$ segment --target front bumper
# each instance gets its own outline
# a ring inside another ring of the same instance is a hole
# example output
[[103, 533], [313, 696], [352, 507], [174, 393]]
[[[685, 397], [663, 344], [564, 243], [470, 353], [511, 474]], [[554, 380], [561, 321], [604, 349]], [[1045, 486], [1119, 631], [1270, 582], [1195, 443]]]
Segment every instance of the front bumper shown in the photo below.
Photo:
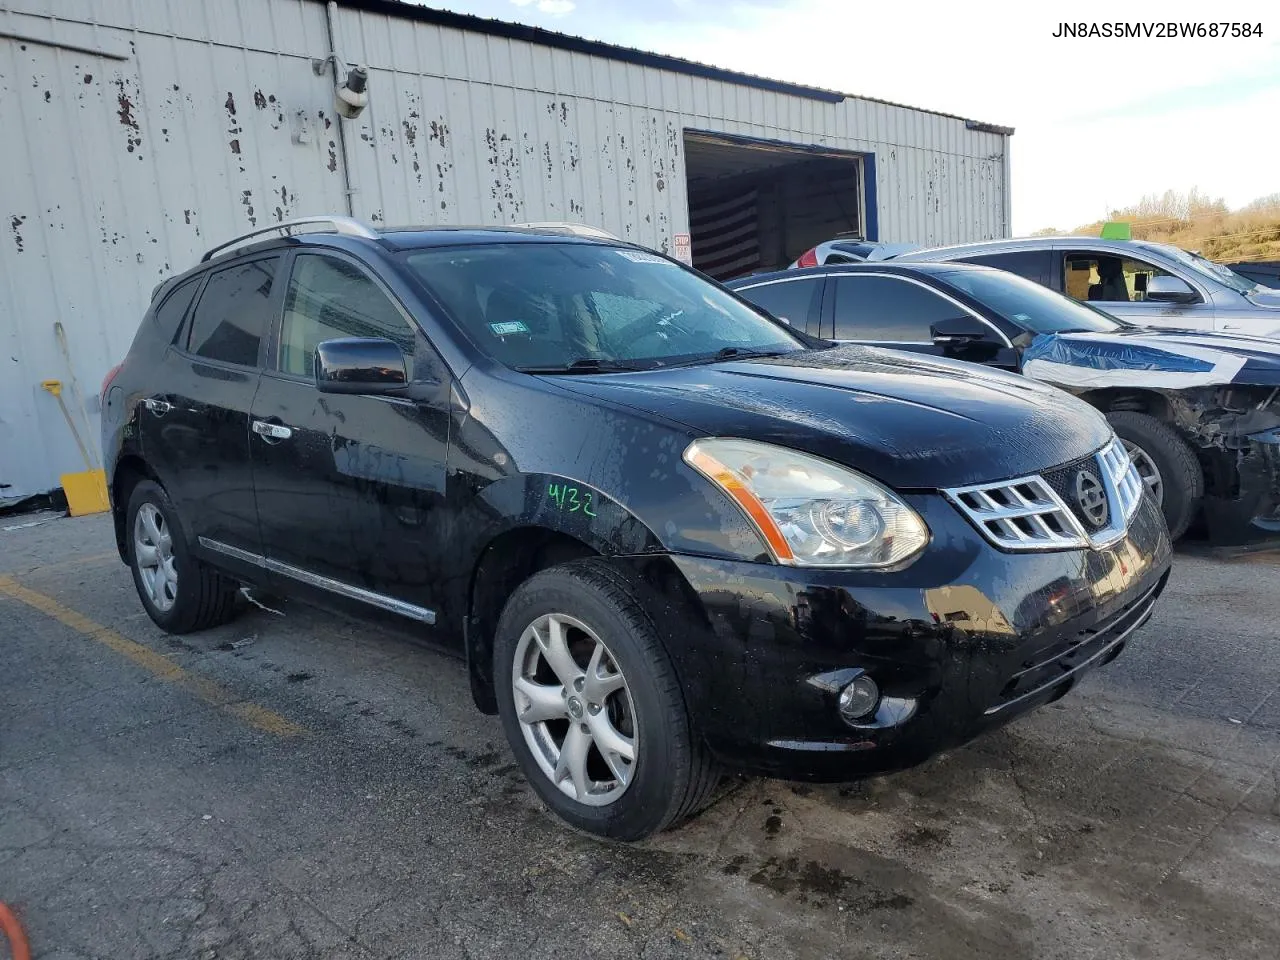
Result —
[[[673, 631], [667, 639], [696, 725], [720, 760], [739, 770], [794, 779], [839, 780], [909, 766], [1066, 693], [1084, 672], [1113, 658], [1147, 617], [1169, 574], [1171, 549], [1160, 509], [1145, 496], [1123, 538], [1106, 549], [1011, 554], [991, 547], [955, 509], [936, 495], [907, 497], [934, 534], [929, 550], [907, 569], [894, 573], [804, 569], [685, 556], [669, 557], [681, 576], [648, 576], [701, 624], [698, 637]], [[876, 715], [854, 729], [839, 718], [838, 690], [860, 670], [872, 675], [884, 697]]]

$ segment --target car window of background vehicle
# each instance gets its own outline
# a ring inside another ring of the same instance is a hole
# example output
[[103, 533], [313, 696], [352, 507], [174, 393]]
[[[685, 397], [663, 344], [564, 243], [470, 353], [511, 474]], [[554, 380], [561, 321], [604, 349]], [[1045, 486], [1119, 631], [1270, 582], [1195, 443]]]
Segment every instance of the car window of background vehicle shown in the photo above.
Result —
[[470, 338], [485, 351], [509, 367], [563, 367], [580, 360], [647, 366], [714, 355], [721, 350], [788, 352], [803, 349], [804, 344], [785, 329], [700, 277], [657, 255], [640, 250], [579, 243], [520, 243], [423, 250], [407, 253], [403, 259], [413, 274], [434, 294]]
[[823, 278], [809, 278], [810, 279], [776, 281], [752, 287], [739, 292], [751, 302], [761, 307], [774, 316], [800, 329], [804, 329], [812, 308], [813, 301], [823, 282]]
[[301, 254], [295, 260], [286, 296], [277, 367], [283, 372], [309, 378], [314, 375], [314, 359], [317, 345], [324, 340], [348, 337], [383, 338], [391, 340], [399, 346], [407, 359], [413, 357], [414, 331], [395, 305], [374, 282], [353, 264], [331, 257]]
[[1048, 282], [1047, 272], [1051, 257], [1048, 251], [1016, 251], [967, 257], [966, 262], [1007, 271], [1042, 284]]
[[194, 313], [188, 345], [190, 352], [202, 357], [247, 366], [256, 366], [262, 337], [269, 324], [272, 286], [279, 263], [278, 256], [253, 260], [212, 273]]
[[958, 270], [938, 274], [939, 278], [949, 285], [969, 295], [1011, 323], [1036, 333], [1058, 333], [1070, 331], [1114, 332], [1127, 326], [1100, 311], [1073, 300], [1017, 275], [989, 270]]
[[839, 276], [835, 282], [835, 338], [887, 342], [931, 342], [930, 326], [939, 321], [953, 318], [965, 312], [935, 292], [912, 282], [889, 276]]
[[1148, 283], [1152, 277], [1170, 275], [1167, 271], [1146, 262], [1129, 258], [1091, 253], [1068, 253], [1066, 257], [1064, 274], [1067, 294], [1077, 300], [1104, 302], [1145, 302]]

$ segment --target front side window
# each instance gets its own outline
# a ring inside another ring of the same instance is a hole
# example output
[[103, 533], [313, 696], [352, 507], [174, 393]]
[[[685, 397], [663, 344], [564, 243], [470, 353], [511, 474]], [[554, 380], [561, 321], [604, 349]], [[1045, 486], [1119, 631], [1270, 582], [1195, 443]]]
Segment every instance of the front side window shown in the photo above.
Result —
[[783, 320], [801, 329], [805, 328], [815, 298], [823, 282], [822, 278], [777, 281], [739, 289], [739, 295], [764, 309], [773, 316]]
[[247, 366], [257, 365], [260, 341], [271, 320], [272, 292], [274, 280], [279, 263], [279, 257], [269, 257], [227, 267], [211, 274], [194, 313], [187, 345], [188, 351], [201, 357]]
[[1128, 257], [1097, 253], [1067, 253], [1064, 265], [1064, 281], [1067, 295], [1079, 300], [1091, 302], [1144, 302], [1149, 282], [1153, 277], [1170, 275], [1167, 271], [1146, 262]]
[[1086, 331], [1111, 332], [1128, 327], [1098, 310], [1077, 302], [1020, 276], [992, 270], [959, 269], [937, 274], [940, 280], [964, 293], [1018, 327], [1038, 334]]
[[719, 355], [791, 352], [804, 347], [794, 335], [698, 275], [652, 253], [630, 248], [569, 242], [525, 242], [411, 250], [402, 257], [411, 274], [427, 288], [475, 343], [499, 361], [515, 369], [562, 370], [570, 366], [644, 368], [714, 359]]
[[835, 278], [835, 339], [909, 343], [931, 341], [931, 324], [963, 315], [965, 311], [930, 289], [897, 277], [872, 275], [860, 276], [851, 275]]
[[316, 348], [321, 341], [343, 338], [383, 338], [395, 342], [409, 359], [414, 353], [415, 333], [399, 309], [369, 276], [348, 261], [320, 255], [301, 254], [296, 257], [286, 294], [277, 364], [281, 372], [308, 378], [313, 377]]

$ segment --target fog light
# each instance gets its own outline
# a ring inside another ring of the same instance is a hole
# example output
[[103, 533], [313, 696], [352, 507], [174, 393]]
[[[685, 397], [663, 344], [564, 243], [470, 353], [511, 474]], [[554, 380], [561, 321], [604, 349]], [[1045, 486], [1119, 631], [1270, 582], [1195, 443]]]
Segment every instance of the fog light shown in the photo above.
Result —
[[868, 676], [864, 674], [857, 677], [841, 690], [838, 703], [839, 711], [843, 719], [849, 722], [855, 722], [863, 719], [874, 712], [879, 702], [880, 694], [877, 684]]

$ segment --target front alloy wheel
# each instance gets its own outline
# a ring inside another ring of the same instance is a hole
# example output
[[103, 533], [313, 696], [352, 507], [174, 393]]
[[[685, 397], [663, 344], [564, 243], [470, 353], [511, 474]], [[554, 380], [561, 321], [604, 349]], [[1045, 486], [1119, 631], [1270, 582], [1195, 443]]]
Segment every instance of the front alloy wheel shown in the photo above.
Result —
[[636, 710], [627, 682], [605, 643], [584, 622], [562, 613], [551, 613], [536, 618], [523, 632], [515, 650], [512, 687], [521, 732], [541, 770], [564, 795], [589, 806], [605, 806], [617, 800], [630, 784], [637, 754]]
[[633, 573], [602, 558], [582, 558], [544, 569], [522, 582], [507, 599], [495, 630], [492, 653], [493, 677], [504, 733], [530, 786], [548, 808], [568, 824], [597, 835], [622, 840], [639, 840], [686, 818], [709, 802], [720, 780], [718, 766], [696, 732], [663, 637], [690, 644], [700, 628], [695, 620], [682, 621], [676, 608], [666, 603], [661, 631], [650, 609], [649, 587]]

